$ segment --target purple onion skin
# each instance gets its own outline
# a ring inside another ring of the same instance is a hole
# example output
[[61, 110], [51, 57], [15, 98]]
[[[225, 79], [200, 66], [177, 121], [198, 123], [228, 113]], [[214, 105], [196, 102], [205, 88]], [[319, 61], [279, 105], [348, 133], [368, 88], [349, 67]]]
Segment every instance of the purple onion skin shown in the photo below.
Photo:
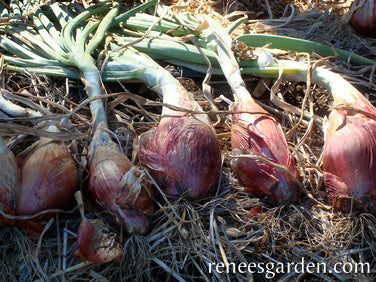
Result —
[[143, 180], [137, 185], [137, 178], [141, 176], [139, 169], [133, 166], [132, 162], [123, 154], [115, 143], [109, 138], [108, 134], [99, 130], [94, 136], [92, 143], [97, 145], [90, 147], [88, 159], [90, 172], [89, 189], [98, 203], [115, 214], [117, 225], [124, 227], [126, 232], [130, 234], [133, 233], [145, 234], [148, 230], [150, 225], [150, 217], [153, 213], [153, 203], [152, 205], [153, 194], [150, 182]]
[[166, 116], [162, 118], [158, 126], [141, 135], [139, 142], [139, 154], [140, 164], [149, 169], [151, 175], [165, 194], [169, 197], [178, 197], [183, 196], [192, 200], [196, 200], [208, 196], [217, 183], [219, 178], [221, 165], [221, 156], [218, 139], [213, 128], [192, 116], [180, 115], [176, 116]]
[[115, 203], [114, 195], [116, 194], [120, 180], [125, 173], [130, 170], [133, 165], [131, 161], [124, 155], [120, 151], [116, 144], [109, 140], [107, 143], [96, 147], [90, 150], [88, 157], [90, 173], [89, 185], [89, 189], [97, 200], [102, 204], [106, 206], [111, 205]]
[[376, 215], [376, 181], [375, 177], [376, 173], [376, 109], [356, 88], [349, 86], [344, 96], [342, 93], [334, 93], [334, 103], [354, 108], [351, 110], [332, 110], [327, 121], [325, 133], [325, 141], [322, 158], [325, 184], [331, 202], [335, 211], [340, 211], [347, 213], [354, 211], [363, 211], [370, 212]]
[[350, 19], [350, 25], [358, 32], [362, 35], [364, 36], [371, 37], [376, 37], [376, 12], [375, 1], [373, 0], [366, 0], [363, 5], [356, 10], [355, 10]]
[[[75, 163], [65, 145], [60, 141], [54, 141], [41, 138], [37, 148], [26, 158], [21, 167], [21, 183], [16, 205], [16, 215], [20, 216], [27, 215], [34, 215], [40, 212], [52, 209], [65, 209], [72, 199], [78, 184], [78, 171]], [[37, 239], [42, 231], [45, 224], [51, 217], [51, 214], [46, 214], [30, 220], [17, 220], [17, 224], [27, 230], [29, 237], [33, 239]]]
[[[231, 132], [231, 143], [234, 156], [250, 153], [254, 155], [266, 158], [275, 163], [285, 166], [296, 179], [297, 174], [293, 158], [288, 148], [286, 140], [280, 124], [261, 107], [251, 99], [244, 99], [232, 105], [232, 110], [237, 111], [245, 111], [250, 113], [238, 113], [233, 115], [233, 122]], [[300, 190], [297, 184], [289, 174], [274, 166], [255, 159], [239, 157], [232, 160], [232, 166], [238, 177], [239, 183], [257, 197], [270, 199], [274, 204], [280, 204], [284, 202], [299, 202]]]
[[51, 141], [49, 142], [40, 144], [34, 152], [26, 159], [21, 168], [21, 186], [17, 202], [16, 213], [19, 215], [32, 215], [45, 210], [55, 208], [65, 208], [72, 198], [77, 188], [78, 180], [78, 171], [76, 165], [67, 149], [63, 143], [59, 141]]
[[[376, 214], [376, 176], [376, 120], [359, 113], [352, 113], [342, 110], [337, 111], [332, 111], [329, 117], [329, 125], [327, 130], [323, 155], [323, 161], [324, 177], [326, 188], [335, 211], [341, 211], [347, 213], [351, 211], [364, 211]], [[350, 198], [355, 198], [354, 202]]]

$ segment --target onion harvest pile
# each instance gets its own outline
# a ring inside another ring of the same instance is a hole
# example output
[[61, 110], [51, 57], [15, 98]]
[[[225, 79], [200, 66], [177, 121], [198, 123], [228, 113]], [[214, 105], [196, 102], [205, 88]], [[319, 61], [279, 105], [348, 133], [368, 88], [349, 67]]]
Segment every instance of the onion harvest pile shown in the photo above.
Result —
[[[323, 165], [325, 182], [328, 193], [334, 208], [343, 211], [363, 210], [372, 211], [370, 203], [374, 201], [373, 168], [375, 167], [372, 146], [372, 140], [374, 108], [359, 91], [339, 75], [332, 72], [322, 67], [317, 67], [312, 70], [311, 78], [312, 82], [329, 88], [334, 98], [334, 108], [328, 118], [328, 122], [325, 131], [325, 145], [323, 149]], [[154, 28], [154, 33], [150, 32], [150, 38], [140, 42], [136, 41], [134, 47], [144, 52], [148, 52], [152, 57], [201, 72], [207, 72], [207, 63], [201, 54], [205, 54], [212, 64], [212, 74], [222, 73], [218, 67], [220, 62], [212, 51], [214, 31], [210, 32], [202, 32], [205, 27], [204, 19], [200, 17], [195, 18], [184, 13], [176, 17], [171, 11]], [[315, 52], [324, 56], [339, 54], [339, 59], [352, 61], [354, 63], [373, 65], [373, 61], [349, 52], [338, 49], [334, 51], [330, 46], [309, 41], [287, 37], [270, 35], [254, 35], [250, 34], [239, 36], [236, 40], [247, 44], [244, 50], [260, 47], [270, 43], [271, 47], [294, 51], [304, 51]], [[281, 60], [277, 63], [271, 62], [258, 65], [258, 60], [238, 58], [242, 73], [255, 75], [261, 77], [278, 77], [288, 80], [306, 81], [309, 66], [303, 63]], [[155, 22], [157, 18], [150, 15], [131, 17], [125, 27], [146, 31], [147, 23]], [[193, 44], [173, 39], [172, 35], [179, 36], [193, 34], [197, 37], [201, 48], [200, 53]], [[229, 31], [244, 20], [241, 19], [237, 22], [231, 23], [227, 29]], [[341, 166], [336, 165], [334, 161], [338, 157], [342, 162]], [[349, 137], [350, 131], [354, 131], [357, 137]], [[350, 208], [359, 200], [360, 202], [354, 209]], [[334, 200], [343, 196], [348, 200]], [[178, 57], [172, 56], [175, 52], [180, 55]], [[226, 75], [227, 62], [223, 71]], [[340, 208], [342, 201], [347, 203]], [[132, 42], [132, 38], [128, 38], [127, 42]], [[160, 16], [164, 14], [158, 10]], [[159, 10], [165, 11], [166, 7]]]
[[[231, 40], [225, 31], [219, 32], [223, 27], [213, 22], [209, 22], [214, 26], [207, 30], [199, 28], [198, 43], [207, 48], [203, 52], [214, 66], [219, 64], [233, 91], [236, 102], [231, 105], [231, 110], [241, 112], [233, 114], [233, 123], [231, 132], [233, 153], [236, 156], [232, 162], [232, 166], [238, 175], [240, 183], [257, 196], [263, 198], [265, 197], [276, 204], [284, 202], [296, 202], [299, 198], [300, 191], [294, 161], [287, 145], [281, 126], [261, 107], [256, 103], [246, 89], [241, 77], [235, 58], [225, 51], [230, 48]], [[149, 52], [157, 58], [161, 57], [170, 62], [179, 64], [180, 59], [191, 60], [193, 65], [203, 59], [200, 54], [194, 55], [195, 47], [179, 42], [174, 42], [172, 38], [164, 34], [158, 39], [151, 39], [143, 44], [138, 42], [135, 46], [144, 52]], [[193, 28], [189, 25], [183, 28], [177, 24], [166, 21], [155, 27], [156, 30], [173, 30], [170, 32], [178, 34]], [[128, 28], [145, 28], [145, 24], [133, 17], [125, 23]], [[170, 52], [172, 48], [182, 55], [178, 58], [172, 57]], [[153, 21], [151, 16], [145, 15], [145, 19], [150, 23]], [[220, 33], [220, 37], [214, 40], [211, 35]], [[211, 49], [217, 50], [214, 46], [218, 46], [218, 58]], [[131, 43], [132, 38], [128, 37], [121, 40]], [[253, 61], [245, 64], [257, 66], [257, 62]], [[156, 31], [150, 36], [158, 36]], [[273, 162], [281, 167], [276, 167]], [[189, 67], [189, 64], [181, 64]], [[154, 18], [154, 22], [159, 19]], [[199, 26], [199, 22], [194, 23]], [[222, 43], [225, 39], [227, 43]]]
[[[14, 70], [19, 70], [27, 66], [37, 67], [39, 72], [50, 74], [51, 70], [57, 69], [67, 76], [80, 77], [84, 83], [87, 94], [91, 99], [90, 108], [93, 118], [93, 135], [88, 154], [88, 162], [90, 175], [89, 184], [89, 189], [100, 204], [113, 213], [118, 224], [123, 226], [128, 233], [143, 233], [147, 231], [150, 221], [149, 217], [153, 210], [151, 203], [153, 195], [150, 189], [150, 182], [138, 179], [144, 175], [139, 172], [111, 139], [108, 128], [105, 110], [101, 99], [94, 99], [101, 95], [100, 73], [91, 54], [102, 41], [105, 33], [112, 23], [118, 12], [119, 5], [115, 3], [113, 9], [99, 22], [93, 18], [87, 22], [84, 21], [99, 11], [108, 12], [108, 8], [91, 9], [84, 11], [74, 4], [70, 7], [71, 11], [67, 12], [63, 5], [56, 3], [49, 6], [40, 7], [30, 14], [30, 20], [34, 22], [34, 27], [21, 27], [15, 22], [11, 22], [0, 39], [0, 44], [5, 50], [19, 57], [4, 56], [14, 66]], [[50, 162], [50, 169], [61, 169], [60, 174], [66, 169], [71, 173], [75, 173], [69, 162], [62, 158], [65, 164], [64, 169]], [[35, 165], [35, 159], [28, 159], [25, 163], [25, 168]], [[45, 147], [43, 143], [37, 150], [45, 150], [55, 144], [47, 142]], [[31, 176], [24, 171], [25, 185], [33, 185], [33, 182], [25, 183]], [[29, 213], [32, 211], [25, 206], [17, 211]], [[85, 236], [86, 231], [81, 227], [78, 236]], [[29, 192], [18, 199], [23, 204]], [[77, 175], [72, 175], [67, 179], [73, 183]], [[66, 67], [75, 67], [78, 71], [73, 73]], [[73, 12], [77, 9], [82, 12], [75, 16]], [[63, 204], [69, 197], [65, 197], [59, 201]], [[47, 201], [41, 207], [48, 206], [51, 204]], [[39, 184], [40, 179], [35, 179], [35, 184]], [[54, 154], [48, 156], [54, 161]], [[32, 194], [35, 188], [31, 186], [30, 190]], [[45, 173], [49, 172], [41, 170]]]
[[[9, 71], [25, 70], [41, 74], [81, 79], [89, 99], [92, 122], [90, 144], [87, 149], [88, 190], [92, 199], [111, 215], [110, 221], [127, 234], [146, 234], [152, 229], [153, 201], [154, 195], [161, 196], [167, 202], [182, 198], [195, 201], [208, 197], [220, 183], [222, 156], [216, 131], [208, 115], [190, 93], [171, 74], [154, 60], [159, 60], [206, 73], [210, 62], [213, 74], [224, 75], [232, 89], [235, 101], [231, 105], [231, 169], [237, 174], [240, 185], [246, 187], [253, 195], [275, 206], [290, 202], [298, 204], [301, 198], [301, 185], [293, 156], [290, 151], [281, 125], [250, 95], [240, 74], [291, 80], [306, 81], [308, 77], [312, 82], [329, 88], [334, 98], [334, 104], [325, 123], [325, 142], [322, 155], [322, 170], [328, 197], [335, 212], [366, 212], [376, 214], [376, 193], [374, 176], [376, 172], [375, 136], [376, 132], [376, 109], [363, 95], [341, 76], [321, 67], [310, 69], [309, 65], [286, 60], [262, 62], [261, 57], [254, 59], [235, 58], [231, 50], [231, 39], [228, 33], [244, 20], [231, 23], [227, 30], [211, 18], [179, 17], [164, 13], [164, 6], [155, 9], [155, 16], [143, 12], [158, 2], [153, 0], [123, 13], [119, 3], [100, 3], [84, 10], [74, 3], [64, 7], [58, 3], [39, 7], [27, 16], [34, 26], [16, 24], [16, 20], [3, 29], [0, 38], [0, 46], [11, 55], [3, 55]], [[40, 233], [46, 218], [43, 211], [53, 208], [65, 208], [77, 186], [78, 180], [77, 167], [63, 141], [41, 137], [34, 153], [24, 160], [19, 170], [12, 154], [0, 139], [0, 159], [9, 162], [8, 170], [1, 171], [6, 175], [0, 183], [0, 226], [14, 224], [13, 218], [41, 213], [44, 215], [18, 225]], [[114, 81], [127, 81], [131, 79], [141, 81], [160, 96], [162, 109], [159, 125], [140, 135], [138, 141], [138, 166], [131, 162], [112, 138], [103, 101], [105, 97], [101, 82]], [[83, 260], [102, 264], [121, 257], [121, 249], [106, 222], [88, 217], [84, 214], [82, 199], [79, 203], [82, 220], [77, 235], [77, 254]], [[328, 55], [328, 46], [279, 36], [259, 37], [254, 42], [250, 35], [238, 37], [239, 41], [250, 45], [245, 48], [257, 48], [265, 40], [287, 50], [295, 50], [306, 44], [306, 49]], [[340, 58], [371, 64], [369, 60], [340, 51]], [[182, 41], [178, 36], [194, 37], [198, 46]], [[37, 175], [31, 169], [41, 162], [45, 165]], [[300, 42], [291, 48], [283, 42]], [[57, 131], [56, 125], [49, 125], [47, 131]], [[40, 198], [53, 192], [52, 198]], [[111, 43], [103, 39], [111, 35]], [[50, 182], [59, 188], [50, 188]]]
[[[146, 153], [139, 152], [141, 164], [149, 167], [158, 184], [165, 188], [168, 195], [173, 196], [185, 195], [189, 198], [196, 199], [207, 196], [218, 182], [221, 163], [221, 158], [218, 141], [210, 121], [206, 115], [202, 113], [191, 116], [184, 111], [201, 111], [199, 106], [188, 92], [167, 72], [157, 75], [162, 70], [158, 64], [141, 56], [141, 60], [134, 66], [127, 56], [123, 61], [123, 69], [128, 67], [128, 78], [136, 78], [146, 81], [151, 88], [164, 82], [159, 93], [166, 99], [174, 99], [173, 106], [181, 107], [183, 111], [172, 111], [164, 106], [162, 122], [151, 137], [141, 136], [140, 142]], [[41, 7], [31, 16], [37, 31], [11, 26], [23, 37], [20, 43], [14, 32], [3, 36], [1, 42], [2, 47], [20, 57], [5, 56], [11, 70], [19, 70], [23, 68], [40, 73], [55, 74], [76, 78], [77, 74], [70, 71], [66, 66], [73, 66], [77, 68], [90, 98], [95, 98], [101, 95], [100, 74], [91, 55], [103, 38], [107, 29], [115, 22], [127, 17], [127, 13], [116, 18], [119, 7], [116, 3], [112, 9], [91, 9], [81, 12], [75, 17], [71, 17], [56, 3], [48, 7]], [[150, 181], [141, 179], [146, 176], [142, 169], [136, 168], [122, 153], [110, 137], [104, 108], [101, 99], [91, 99], [90, 106], [93, 117], [93, 137], [88, 151], [89, 189], [100, 204], [115, 215], [117, 223], [123, 226], [127, 233], [144, 233], [148, 231], [150, 216], [153, 210], [151, 203], [153, 193], [150, 189]], [[102, 253], [89, 253], [79, 250], [100, 235], [94, 234], [91, 225], [84, 218], [78, 234], [79, 253], [83, 259], [90, 259], [94, 261], [109, 261]], [[99, 11], [109, 11], [100, 23], [94, 18], [83, 25], [84, 21]], [[177, 141], [164, 151], [165, 155], [159, 157], [165, 142]], [[55, 16], [54, 20], [47, 17], [44, 9]], [[193, 177], [187, 176], [187, 169], [197, 176]], [[137, 70], [141, 67], [145, 68], [146, 75]], [[38, 50], [37, 41], [46, 49]], [[95, 33], [87, 44], [86, 40], [91, 33]], [[149, 143], [155, 141], [154, 136], [159, 136], [155, 144]], [[181, 132], [173, 132], [171, 128], [179, 129]], [[23, 47], [24, 42], [32, 52]], [[166, 136], [166, 130], [172, 132]], [[169, 171], [172, 166], [176, 171]], [[95, 232], [102, 228], [94, 228]], [[151, 5], [152, 1], [143, 6]], [[150, 67], [154, 68], [151, 72]]]

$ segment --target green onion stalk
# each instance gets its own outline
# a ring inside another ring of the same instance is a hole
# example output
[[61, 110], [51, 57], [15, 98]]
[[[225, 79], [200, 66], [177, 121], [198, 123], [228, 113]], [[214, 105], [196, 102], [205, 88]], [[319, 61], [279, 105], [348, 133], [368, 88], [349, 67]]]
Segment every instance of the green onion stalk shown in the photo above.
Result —
[[[119, 9], [119, 3], [113, 3], [113, 8], [106, 5], [90, 8], [75, 15], [73, 7], [55, 3], [48, 6], [44, 6], [31, 13], [29, 18], [34, 23], [33, 27], [21, 27], [13, 23], [4, 29], [4, 34], [0, 37], [0, 47], [17, 56], [4, 56], [8, 69], [13, 71], [28, 70], [35, 70], [36, 73], [53, 74], [57, 69], [59, 74], [65, 77], [80, 78], [84, 84], [87, 95], [92, 99], [90, 106], [93, 122], [93, 133], [88, 153], [89, 181], [89, 189], [97, 202], [112, 213], [117, 224], [122, 227], [128, 233], [144, 233], [148, 230], [153, 209], [152, 204], [152, 192], [148, 181], [142, 168], [134, 166], [122, 152], [117, 144], [111, 139], [104, 107], [102, 100], [94, 98], [102, 95], [100, 73], [92, 56], [96, 49], [102, 41], [109, 27], [116, 22]], [[85, 236], [85, 230], [80, 228], [81, 233], [77, 236]], [[93, 17], [97, 15], [101, 17], [105, 14], [102, 20]], [[141, 8], [145, 8], [151, 3], [147, 3]], [[48, 70], [52, 69], [53, 73]]]
[[[169, 57], [174, 56], [159, 52], [160, 48], [150, 48], [149, 44], [162, 44], [159, 39], [177, 42], [181, 41], [187, 35], [196, 35], [200, 46], [208, 49], [209, 38], [212, 36], [208, 30], [205, 31], [205, 17], [202, 15], [192, 15], [188, 12], [181, 11], [177, 14], [169, 7], [160, 4], [155, 10], [155, 15], [151, 15], [144, 12], [131, 17], [124, 21], [124, 32], [135, 37], [142, 36], [144, 32], [148, 31], [150, 26], [158, 20], [158, 24], [155, 24], [145, 40], [139, 42], [134, 46], [138, 49], [147, 51], [148, 54], [155, 55], [162, 54]], [[255, 48], [267, 47], [271, 49], [277, 49], [289, 51], [311, 53], [315, 53], [323, 57], [333, 57], [354, 64], [374, 66], [374, 61], [349, 51], [344, 50], [327, 44], [292, 37], [266, 34], [244, 34], [235, 37], [233, 41], [235, 49], [238, 42], [241, 42], [246, 44], [250, 49]], [[230, 33], [240, 26], [239, 25], [247, 21], [247, 15], [232, 22], [228, 23], [226, 30]], [[249, 60], [238, 60], [240, 67], [244, 67], [249, 66]], [[187, 46], [185, 43], [179, 47]], [[202, 64], [204, 59], [201, 59]]]
[[143, 81], [146, 85], [159, 94], [164, 104], [158, 126], [141, 135], [139, 139], [139, 158], [142, 165], [148, 168], [152, 177], [167, 196], [172, 198], [184, 196], [192, 200], [197, 200], [209, 195], [218, 183], [221, 165], [221, 157], [219, 143], [212, 122], [199, 105], [194, 99], [193, 95], [189, 92], [166, 70], [149, 57], [130, 48], [122, 49], [115, 45], [113, 49], [118, 51], [112, 52], [106, 67], [107, 72], [118, 72], [135, 71], [137, 79]]

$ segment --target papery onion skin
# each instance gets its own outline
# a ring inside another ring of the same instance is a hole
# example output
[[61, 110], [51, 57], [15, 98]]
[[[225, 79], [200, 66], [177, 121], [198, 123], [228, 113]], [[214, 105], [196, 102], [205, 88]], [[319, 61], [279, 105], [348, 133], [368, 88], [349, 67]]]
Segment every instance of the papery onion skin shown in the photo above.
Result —
[[[376, 12], [375, 1], [373, 0], [368, 0], [364, 1], [363, 5], [356, 9], [353, 13], [350, 19], [350, 25], [363, 36], [376, 37]], [[353, 2], [356, 3], [358, 2]]]
[[54, 141], [47, 139], [41, 138], [35, 151], [28, 156], [21, 168], [21, 183], [20, 190], [17, 201], [16, 210], [16, 215], [33, 215], [39, 212], [54, 208], [64, 209], [71, 200], [77, 188], [78, 180], [78, 172], [77, 167], [65, 145], [60, 141]]
[[[323, 161], [324, 177], [326, 188], [335, 211], [341, 211], [347, 213], [351, 211], [366, 211], [376, 214], [376, 207], [372, 201], [375, 201], [374, 195], [376, 192], [376, 119], [368, 117], [361, 113], [351, 112], [343, 110], [335, 111], [330, 112], [328, 128], [326, 132], [324, 149], [323, 154]], [[351, 198], [356, 199], [351, 202]], [[357, 200], [361, 200], [359, 204]]]
[[[56, 141], [46, 138], [41, 138], [37, 147], [25, 160], [21, 166], [21, 179], [20, 188], [17, 200], [15, 212], [17, 216], [33, 215], [51, 209], [65, 209], [72, 199], [78, 184], [78, 172], [77, 167], [65, 145], [60, 141]], [[38, 239], [46, 223], [52, 215], [47, 213], [29, 220], [17, 219], [17, 225], [26, 230], [30, 239]]]
[[140, 164], [149, 169], [151, 175], [163, 191], [169, 197], [177, 197], [184, 196], [192, 200], [196, 200], [208, 196], [217, 183], [219, 178], [221, 165], [221, 156], [217, 137], [213, 128], [192, 116], [175, 114], [177, 116], [163, 116], [158, 126], [141, 135], [139, 141], [139, 154]]
[[121, 256], [122, 252], [119, 246], [116, 241], [116, 236], [108, 231], [108, 229], [101, 220], [95, 219], [96, 220], [83, 218], [81, 222], [79, 228], [77, 235], [77, 250], [76, 254], [84, 261], [90, 261], [96, 263], [106, 263], [116, 259]]
[[[0, 209], [6, 214], [13, 215], [16, 205], [16, 201], [19, 189], [20, 181], [20, 176], [19, 169], [14, 156], [12, 152], [6, 146], [2, 139], [0, 139], [0, 162], [1, 166], [0, 173]], [[0, 214], [0, 227], [14, 224], [13, 220], [4, 217]]]
[[376, 200], [376, 188], [375, 184], [376, 162], [376, 139], [376, 109], [365, 96], [360, 93], [357, 89], [350, 84], [333, 85], [332, 92], [334, 99], [334, 105], [338, 105], [331, 112], [324, 125], [325, 140], [322, 158], [325, 185], [334, 210], [346, 213], [364, 211], [375, 214]]
[[88, 157], [90, 172], [89, 189], [100, 204], [114, 213], [118, 224], [124, 226], [127, 233], [134, 233], [145, 234], [148, 230], [150, 226], [150, 217], [153, 213], [153, 203], [152, 205], [153, 194], [150, 182], [138, 179], [141, 175], [139, 169], [133, 166], [132, 162], [122, 153], [117, 145], [112, 141], [107, 133], [99, 129], [94, 135]]
[[262, 198], [266, 197], [275, 204], [280, 204], [284, 202], [299, 202], [300, 190], [296, 182], [297, 174], [293, 158], [288, 148], [287, 143], [280, 124], [262, 108], [254, 102], [253, 98], [249, 98], [233, 103], [231, 107], [233, 111], [246, 112], [248, 113], [237, 113], [233, 115], [233, 121], [231, 131], [231, 144], [234, 156], [243, 155], [250, 153], [261, 158], [266, 158], [271, 161], [287, 168], [292, 176], [273, 165], [255, 159], [244, 157], [235, 158], [231, 164], [238, 177], [239, 183], [257, 197]]
[[114, 201], [114, 196], [118, 188], [118, 185], [122, 177], [133, 165], [131, 161], [123, 154], [115, 143], [111, 140], [109, 135], [103, 131], [94, 135], [91, 147], [90, 148], [88, 156], [88, 163], [90, 171], [89, 189], [100, 203], [104, 205], [111, 205]]
[[266, 212], [268, 210], [265, 207], [261, 206], [255, 206], [250, 209], [247, 214], [247, 217], [256, 221], [258, 220], [261, 214]]
[[153, 205], [152, 200], [154, 196], [153, 192], [151, 188], [151, 183], [148, 179], [147, 175], [144, 172], [144, 168], [133, 166], [122, 178], [118, 189], [115, 196], [117, 206], [117, 210], [123, 221], [126, 227], [126, 231], [130, 234], [135, 233], [146, 234], [150, 226], [151, 216], [153, 213]]

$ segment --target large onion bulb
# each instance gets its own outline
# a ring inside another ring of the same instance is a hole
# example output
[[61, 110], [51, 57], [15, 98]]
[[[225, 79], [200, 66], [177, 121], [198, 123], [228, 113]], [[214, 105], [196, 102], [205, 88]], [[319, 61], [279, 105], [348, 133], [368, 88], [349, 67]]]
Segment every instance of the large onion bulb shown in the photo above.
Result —
[[218, 140], [213, 127], [195, 118], [195, 116], [183, 115], [175, 116], [163, 116], [158, 126], [140, 136], [139, 149], [139, 158], [141, 164], [149, 169], [150, 173], [166, 194], [171, 197], [175, 197], [184, 196], [190, 199], [195, 200], [208, 196], [218, 182], [221, 165], [221, 157]]
[[[233, 115], [233, 122], [231, 132], [231, 141], [233, 152], [235, 158], [232, 162], [232, 166], [238, 177], [240, 184], [248, 189], [253, 194], [258, 197], [271, 199], [275, 205], [285, 202], [296, 202], [299, 200], [300, 190], [296, 181], [297, 175], [293, 158], [288, 148], [286, 140], [280, 124], [262, 108], [249, 96], [249, 98], [244, 98], [232, 104], [232, 110], [246, 113], [237, 113]], [[257, 158], [241, 157], [241, 155], [250, 154]], [[276, 166], [273, 163], [284, 166], [285, 171]], [[266, 158], [267, 162], [262, 161]]]
[[[78, 171], [75, 163], [66, 147], [62, 141], [56, 141], [46, 138], [41, 138], [37, 147], [26, 159], [21, 167], [21, 184], [16, 206], [16, 215], [34, 215], [40, 212], [50, 209], [65, 209], [72, 199], [73, 195], [77, 188], [78, 180]], [[29, 231], [30, 236], [37, 236], [42, 231], [43, 221], [47, 220], [49, 216], [43, 216], [32, 221], [26, 222], [21, 221], [20, 224], [25, 226]]]

